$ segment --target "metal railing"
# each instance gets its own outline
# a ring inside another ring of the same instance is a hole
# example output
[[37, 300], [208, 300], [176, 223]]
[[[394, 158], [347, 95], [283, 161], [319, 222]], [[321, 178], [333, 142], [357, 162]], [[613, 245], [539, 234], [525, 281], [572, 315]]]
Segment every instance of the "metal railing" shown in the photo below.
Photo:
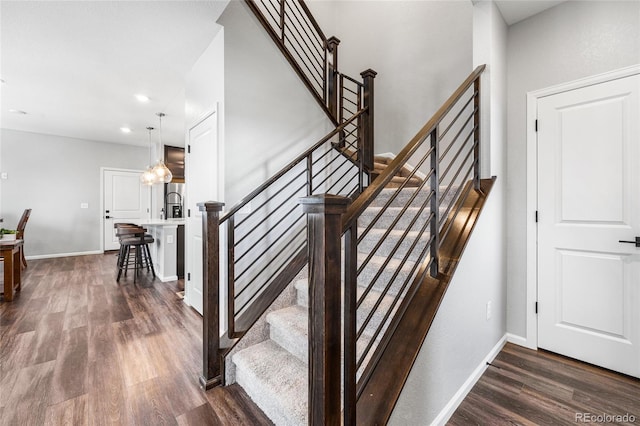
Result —
[[362, 108], [362, 83], [338, 72], [338, 46], [341, 41], [334, 37], [327, 38], [308, 8], [304, 0], [245, 0], [247, 4], [297, 73], [322, 107], [336, 125], [342, 124]]
[[[356, 403], [385, 350], [410, 299], [425, 279], [440, 276], [439, 251], [463, 205], [460, 201], [472, 190], [480, 191], [479, 121], [480, 78], [484, 65], [476, 69], [369, 187], [352, 203], [341, 217], [341, 231], [332, 236], [313, 234], [309, 227], [310, 263], [339, 258], [341, 254], [322, 252], [321, 247], [332, 247], [332, 239], [343, 237], [344, 269], [343, 328], [341, 334], [334, 334], [321, 323], [310, 322], [310, 338], [315, 338], [340, 339], [345, 359], [332, 365], [344, 365], [344, 373], [322, 368], [324, 360], [342, 356], [339, 351], [311, 358], [311, 370], [328, 372], [317, 384], [310, 383], [310, 406], [321, 403], [312, 399], [322, 392], [313, 388], [322, 381], [343, 381], [344, 399], [336, 404], [345, 408], [333, 416], [343, 417], [344, 424], [355, 424]], [[310, 287], [322, 286], [340, 292], [341, 282], [316, 282], [312, 274]], [[332, 347], [336, 342], [316, 342], [315, 346]], [[323, 309], [321, 299], [317, 306], [310, 302], [310, 310]], [[342, 264], [333, 262], [326, 270], [340, 269]], [[317, 220], [317, 214], [308, 210], [310, 223]], [[340, 395], [322, 395], [322, 398], [340, 398]], [[313, 197], [306, 197], [304, 202], [307, 206]], [[398, 182], [397, 175], [402, 175], [404, 179]]]

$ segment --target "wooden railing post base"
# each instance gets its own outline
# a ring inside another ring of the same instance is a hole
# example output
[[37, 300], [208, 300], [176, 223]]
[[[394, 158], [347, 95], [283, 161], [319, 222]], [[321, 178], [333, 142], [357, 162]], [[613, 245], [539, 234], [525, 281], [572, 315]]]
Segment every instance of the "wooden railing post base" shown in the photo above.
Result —
[[341, 425], [341, 341], [342, 335], [341, 312], [341, 250], [342, 216], [351, 200], [346, 197], [325, 194], [301, 198], [300, 202], [308, 218], [309, 284], [309, 413], [308, 423], [313, 426]]
[[223, 383], [223, 372], [224, 368], [223, 361], [219, 354], [220, 345], [219, 298], [220, 291], [219, 268], [219, 217], [224, 203], [211, 201], [197, 204], [202, 213], [203, 259], [203, 269], [202, 273], [203, 285], [203, 372], [199, 380], [201, 387], [206, 390], [219, 385]]

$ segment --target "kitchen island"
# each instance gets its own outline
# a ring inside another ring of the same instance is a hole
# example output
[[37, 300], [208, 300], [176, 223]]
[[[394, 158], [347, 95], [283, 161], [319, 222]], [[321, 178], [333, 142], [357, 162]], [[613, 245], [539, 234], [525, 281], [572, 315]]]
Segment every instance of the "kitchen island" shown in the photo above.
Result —
[[180, 270], [179, 266], [184, 265], [184, 252], [183, 231], [186, 220], [182, 218], [178, 219], [173, 219], [150, 219], [137, 221], [136, 224], [145, 227], [148, 233], [154, 237], [154, 243], [150, 246], [151, 256], [153, 260], [157, 277], [163, 282], [172, 281], [182, 278], [183, 274]]

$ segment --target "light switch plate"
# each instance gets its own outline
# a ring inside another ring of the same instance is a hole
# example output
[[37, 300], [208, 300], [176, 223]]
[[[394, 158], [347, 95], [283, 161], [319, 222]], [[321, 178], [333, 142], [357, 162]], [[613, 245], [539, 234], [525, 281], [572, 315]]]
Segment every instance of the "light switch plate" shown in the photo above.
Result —
[[168, 235], [167, 238], [167, 244], [172, 244], [174, 243], [174, 239], [173, 235]]
[[89, 208], [89, 204], [88, 203], [84, 203], [84, 202], [80, 204], [80, 208], [83, 209], [87, 209]]
[[8, 174], [7, 172], [3, 172], [0, 174], [0, 178], [4, 180], [7, 179], [8, 179]]

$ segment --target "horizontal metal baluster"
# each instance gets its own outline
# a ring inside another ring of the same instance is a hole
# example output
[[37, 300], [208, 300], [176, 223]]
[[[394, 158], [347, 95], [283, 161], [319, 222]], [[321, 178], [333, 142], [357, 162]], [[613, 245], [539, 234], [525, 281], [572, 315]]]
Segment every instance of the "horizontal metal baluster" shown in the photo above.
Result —
[[335, 149], [334, 148], [330, 146], [328, 150], [324, 152], [325, 153], [312, 162], [313, 165], [316, 165], [317, 163], [318, 162], [329, 154], [331, 153], [335, 153]]
[[[252, 251], [260, 240], [254, 244], [247, 249], [243, 254], [236, 259], [236, 263], [239, 263], [247, 254], [252, 253]], [[271, 246], [276, 243], [287, 234], [283, 232], [271, 242]], [[267, 250], [256, 256], [252, 260], [256, 261], [262, 257], [262, 256], [268, 252], [268, 248]], [[271, 228], [265, 233], [261, 239], [266, 237], [274, 228]], [[294, 224], [299, 220], [305, 216], [302, 213], [298, 218], [294, 219]]]
[[[290, 47], [300, 60], [299, 62], [306, 68], [310, 77], [314, 80], [316, 84], [322, 87], [322, 83], [325, 76], [320, 75], [316, 75], [321, 73], [316, 70], [312, 70], [306, 62], [302, 60], [302, 56], [296, 48], [296, 44], [291, 42], [293, 39], [285, 35], [285, 39], [284, 43], [285, 47]], [[290, 41], [287, 45], [286, 41]]]
[[[463, 205], [461, 202], [456, 209], [452, 217], [445, 222], [445, 226], [446, 224], [447, 223], [452, 224], [455, 220], [461, 209]], [[442, 230], [446, 228], [443, 227], [441, 230], [442, 235], [441, 236], [441, 240], [444, 241], [446, 237], [449, 233], [452, 228], [452, 226], [448, 225], [444, 233], [442, 233]], [[466, 198], [470, 192], [473, 187], [473, 185], [472, 185], [467, 188], [466, 188], [462, 197], [461, 195], [461, 199], [466, 199]]]
[[[466, 156], [462, 162], [460, 167], [455, 174], [452, 179], [452, 182], [456, 180], [459, 175], [459, 174], [462, 169], [462, 165], [463, 167], [467, 162], [473, 152], [473, 146], [476, 146], [474, 145], [476, 144], [472, 145], [472, 149], [468, 152]], [[439, 201], [439, 204], [448, 194], [448, 192], [445, 192]]]
[[[279, 28], [279, 23], [280, 19], [275, 16], [274, 16], [269, 7], [265, 4], [264, 0], [261, 0], [262, 5], [263, 3], [264, 9], [271, 17], [274, 22], [276, 27]], [[276, 9], [276, 13], [278, 14], [278, 12]], [[272, 4], [270, 1], [269, 4]]]
[[[411, 278], [420, 264], [420, 262], [416, 262], [413, 266], [410, 276], [404, 282], [401, 287], [397, 297], [393, 300], [389, 309], [380, 322], [380, 327], [378, 327], [369, 341], [362, 354], [356, 363], [356, 369], [360, 369], [366, 357], [379, 335], [394, 309], [396, 304], [400, 301], [400, 296], [405, 290], [410, 281]], [[431, 237], [428, 244], [425, 244], [422, 254], [426, 253], [426, 250], [430, 248], [435, 238]], [[358, 338], [364, 329], [360, 330]], [[433, 260], [432, 258], [428, 265], [430, 265]], [[429, 216], [433, 219], [433, 214]], [[429, 221], [425, 222], [429, 224]]]
[[342, 164], [338, 165], [339, 166], [335, 168], [338, 168], [343, 164], [347, 162], [346, 158], [342, 155], [339, 154], [336, 150], [332, 148], [332, 153], [333, 155], [322, 168], [318, 170], [314, 173], [313, 178], [315, 178], [322, 175], [324, 171], [338, 160], [342, 161]]
[[467, 142], [470, 140], [473, 135], [475, 131], [475, 126], [470, 132], [468, 136], [464, 139], [460, 145], [460, 147], [457, 151], [453, 158], [448, 161], [449, 163], [447, 167], [440, 177], [440, 180], [443, 181], [445, 176], [446, 176], [455, 163], [457, 159], [466, 146]]
[[[418, 234], [405, 254], [401, 262], [395, 269], [394, 273], [387, 283], [376, 302], [363, 322], [360, 328], [357, 332], [356, 337], [360, 338], [365, 329], [391, 287], [394, 283], [400, 272], [420, 240], [429, 225], [432, 218], [434, 217], [433, 212], [431, 212], [428, 219], [424, 223]], [[404, 290], [404, 285], [395, 297], [398, 299]], [[356, 305], [357, 309], [361, 305], [365, 298], [361, 298]], [[422, 259], [418, 258], [413, 266], [420, 263]], [[425, 245], [428, 245], [428, 241], [425, 241]], [[389, 310], [390, 312], [393, 308], [393, 305]], [[381, 325], [385, 323], [382, 321]]]
[[[452, 199], [453, 202], [449, 203], [448, 207], [445, 210], [441, 218], [440, 219], [439, 224], [440, 230], [442, 230], [442, 226], [447, 220], [449, 214], [451, 210], [455, 204], [455, 200], [458, 200], [461, 192], [465, 187], [464, 185], [460, 185], [456, 191], [453, 198]], [[469, 174], [471, 170], [471, 168], [469, 168], [467, 172], [467, 176], [465, 176], [465, 178], [469, 178]]]
[[[250, 246], [240, 258], [236, 259], [236, 264], [248, 253], [250, 252], [263, 240], [286, 219], [290, 217], [288, 216], [295, 211], [295, 208], [290, 210], [285, 216], [281, 217], [275, 225], [268, 230], [257, 240]], [[241, 272], [236, 275], [236, 280], [240, 278], [248, 269], [249, 271], [250, 266], [245, 269], [245, 270]], [[294, 207], [298, 207], [297, 203]], [[297, 218], [294, 220], [298, 220]]]
[[297, 2], [294, 1], [293, 3], [299, 13], [303, 18], [303, 20], [312, 31], [311, 31], [314, 36], [317, 37], [319, 43], [323, 44], [327, 41], [326, 40], [323, 35], [318, 34], [317, 30], [315, 29], [311, 23], [310, 23], [306, 13], [302, 10], [300, 8]]
[[[378, 344], [370, 360], [368, 365], [374, 364], [374, 365], [378, 363], [381, 357], [383, 351], [386, 347], [388, 343], [388, 339], [384, 339], [384, 335], [383, 338]], [[359, 370], [371, 349], [372, 345], [368, 345], [365, 349], [357, 363], [357, 370]], [[430, 259], [423, 271], [420, 275], [423, 280], [432, 265], [434, 259]], [[373, 370], [371, 370], [368, 375], [366, 371], [361, 375], [359, 383], [366, 383]], [[425, 247], [422, 254], [426, 253], [426, 250], [434, 243], [433, 238], [431, 238], [429, 242]], [[416, 263], [409, 278], [415, 273], [415, 269], [421, 264]], [[357, 396], [360, 396], [362, 388], [359, 386]], [[396, 312], [395, 318], [403, 313], [402, 312]], [[376, 342], [373, 338], [371, 341]], [[406, 298], [409, 295], [405, 295]], [[391, 326], [390, 322], [389, 326]]]
[[472, 113], [467, 119], [463, 125], [462, 125], [457, 134], [456, 134], [451, 142], [439, 157], [439, 161], [442, 162], [459, 137], [467, 126], [473, 117]]
[[[266, 216], [246, 233], [236, 243], [236, 248], [250, 235], [256, 230], [277, 211], [283, 206], [287, 205], [287, 202], [292, 203], [292, 199], [296, 194], [299, 191], [306, 187], [306, 182], [295, 190], [297, 191], [293, 191], [292, 198], [287, 199], [279, 205], [274, 209]], [[283, 217], [273, 227], [277, 226], [282, 220], [294, 211], [297, 204], [295, 204], [293, 208], [283, 215]]]
[[[323, 69], [322, 60], [317, 58], [315, 55], [316, 53], [320, 56], [321, 52], [312, 47], [308, 45], [303, 36], [295, 25], [291, 26], [285, 22], [285, 28], [289, 29], [290, 36], [286, 38], [291, 42], [296, 41], [296, 45], [300, 47], [302, 51], [309, 53], [305, 55], [310, 62], [312, 67], [316, 68], [316, 66], [321, 70]], [[292, 28], [298, 34], [300, 38], [296, 37], [296, 34], [290, 29]]]
[[290, 15], [292, 15], [299, 24], [300, 30], [298, 30], [298, 26], [294, 26], [298, 32], [298, 34], [302, 37], [304, 36], [300, 32], [301, 29], [306, 37], [306, 41], [310, 42], [312, 46], [310, 46], [306, 43], [310, 50], [313, 48], [318, 55], [322, 55], [324, 50], [323, 44], [317, 40], [313, 40], [313, 37], [310, 36], [308, 32], [304, 27], [304, 26], [300, 21], [298, 15], [293, 11], [289, 4], [289, 7], [292, 13], [288, 14], [285, 9], [285, 16], [290, 18], [291, 21]]
[[[342, 192], [348, 185], [352, 183], [350, 180], [346, 180], [348, 181], [335, 193], [337, 194], [341, 194], [344, 192]], [[343, 174], [343, 178], [348, 176], [346, 175], [346, 173], [344, 176]], [[337, 184], [342, 178], [335, 183]], [[330, 187], [333, 188], [333, 187], [334, 186]], [[355, 175], [354, 178], [356, 177]]]
[[[260, 287], [258, 291], [254, 292], [255, 295], [278, 274], [280, 273], [283, 268], [287, 266], [287, 259], [264, 281], [264, 284]], [[257, 277], [267, 270], [266, 265], [265, 268], [261, 269], [254, 279], [253, 279], [241, 290], [240, 290], [236, 296], [236, 301], [245, 290], [251, 287]], [[243, 304], [240, 307], [235, 313], [238, 314], [249, 304], [252, 299], [252, 297]], [[302, 243], [298, 245], [294, 252], [298, 251], [306, 245], [306, 238]], [[306, 226], [300, 231], [306, 232]], [[297, 237], [301, 234], [299, 233], [295, 236]], [[268, 266], [274, 262], [270, 262]], [[274, 260], [278, 258], [275, 256]], [[280, 252], [278, 255], [282, 253]]]
[[475, 95], [478, 93], [474, 91], [474, 93], [460, 110], [455, 117], [443, 132], [442, 132], [438, 135], [441, 141], [451, 128], [457, 121], [457, 120], [473, 100]]
[[[250, 287], [261, 274], [266, 271], [269, 266], [278, 259], [281, 254], [288, 248], [290, 244], [283, 247], [274, 255], [272, 259], [267, 262], [247, 283], [241, 286], [239, 284], [236, 293], [236, 299], [249, 287]], [[304, 230], [307, 224], [303, 224], [297, 233], [293, 234], [293, 228], [291, 228], [291, 233], [289, 235], [291, 242], [295, 241], [300, 235]], [[240, 276], [249, 270], [249, 267], [238, 276], [236, 282], [240, 277]], [[250, 266], [255, 267], [256, 265], [255, 263]]]
[[290, 185], [303, 174], [307, 171], [304, 170], [299, 173], [286, 184], [281, 186], [281, 187], [277, 192], [266, 199], [263, 203], [256, 207], [252, 209], [252, 211], [245, 216], [242, 220], [237, 223], [237, 227], [239, 227], [263, 207], [274, 199], [279, 194], [286, 189], [290, 189], [289, 185]]
[[[431, 155], [432, 149], [430, 149], [424, 157], [420, 161], [408, 176], [389, 198], [374, 218], [365, 229], [359, 236], [358, 244], [362, 240], [373, 227], [374, 225], [380, 218], [385, 212], [386, 210], [406, 186], [411, 178], [415, 175], [419, 168], [424, 162]], [[424, 182], [428, 181], [432, 174], [434, 170], [430, 170], [428, 175], [423, 179], [423, 183]], [[419, 191], [424, 185], [420, 185], [414, 192]]]
[[[358, 309], [377, 281], [382, 274], [400, 246], [403, 244], [403, 240], [426, 208], [434, 193], [431, 190], [429, 197], [427, 197], [416, 214], [413, 218], [410, 224], [404, 232], [402, 236], [395, 245], [391, 252], [377, 271], [377, 273], [365, 289], [357, 302]], [[386, 237], [386, 236], [379, 241], [375, 248], [367, 258], [360, 266], [357, 272], [358, 277], [372, 257]], [[434, 212], [430, 213], [434, 215]], [[426, 223], [429, 223], [428, 219]]]

